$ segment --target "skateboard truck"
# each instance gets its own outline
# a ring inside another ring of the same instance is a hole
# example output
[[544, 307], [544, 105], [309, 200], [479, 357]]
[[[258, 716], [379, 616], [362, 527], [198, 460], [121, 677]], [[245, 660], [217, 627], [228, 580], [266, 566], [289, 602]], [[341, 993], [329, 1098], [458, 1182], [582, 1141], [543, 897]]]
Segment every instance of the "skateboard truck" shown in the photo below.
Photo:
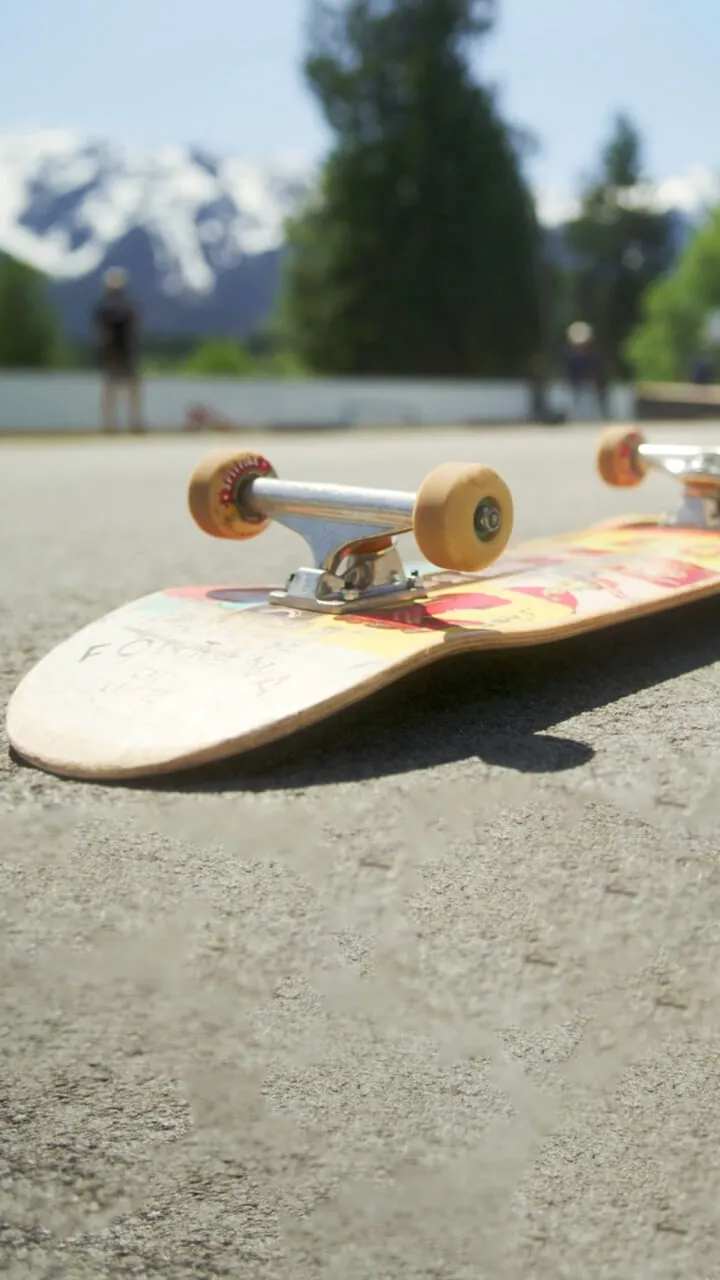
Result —
[[224, 451], [204, 457], [192, 473], [189, 489], [189, 507], [197, 525], [213, 536], [240, 539], [255, 537], [273, 520], [304, 537], [312, 555], [312, 564], [298, 568], [288, 577], [284, 589], [270, 592], [271, 603], [327, 613], [340, 613], [426, 599], [424, 580], [417, 571], [406, 572], [393, 537], [412, 532], [423, 555], [432, 564], [459, 572], [476, 572], [493, 562], [505, 548], [512, 529], [513, 507], [508, 487], [489, 466], [445, 463], [426, 476], [417, 493], [280, 480], [268, 460], [258, 455]]
[[424, 582], [416, 570], [407, 574], [392, 536], [412, 531], [413, 494], [397, 491], [381, 491], [349, 486], [310, 484], [260, 478], [249, 483], [246, 499], [248, 508], [294, 531], [304, 538], [313, 556], [315, 566], [299, 568], [288, 577], [284, 590], [272, 591], [269, 597], [272, 603], [327, 612], [344, 612], [362, 605], [400, 603], [425, 598]]
[[683, 485], [683, 498], [677, 510], [662, 521], [666, 526], [717, 530], [720, 526], [720, 450], [691, 445], [649, 444], [637, 429], [612, 427], [603, 432], [598, 446], [597, 463], [601, 477], [612, 487], [632, 487], [640, 484], [650, 470], [660, 471], [671, 476]]

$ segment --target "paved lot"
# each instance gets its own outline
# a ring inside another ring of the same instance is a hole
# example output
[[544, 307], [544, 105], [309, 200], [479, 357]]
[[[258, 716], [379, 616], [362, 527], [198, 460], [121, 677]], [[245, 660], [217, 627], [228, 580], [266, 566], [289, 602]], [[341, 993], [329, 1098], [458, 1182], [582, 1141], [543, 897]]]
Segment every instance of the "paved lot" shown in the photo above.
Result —
[[[0, 759], [0, 1270], [12, 1277], [246, 1277], [250, 1280], [526, 1280], [720, 1280], [720, 886], [718, 822], [720, 602], [567, 645], [430, 670], [259, 763], [159, 789], [84, 786], [54, 779]], [[301, 543], [279, 528], [245, 549], [205, 538], [185, 514], [185, 481], [196, 458], [213, 440], [123, 439], [105, 442], [0, 444], [0, 626], [3, 703], [27, 667], [73, 630], [125, 600], [175, 581], [283, 579]], [[412, 487], [445, 457], [489, 461], [502, 472], [516, 496], [516, 538], [568, 528], [627, 509], [628, 497], [604, 489], [593, 473], [593, 429], [269, 436], [260, 442], [283, 476]], [[632, 496], [632, 510], [655, 510], [674, 498], [670, 484], [655, 478]]]

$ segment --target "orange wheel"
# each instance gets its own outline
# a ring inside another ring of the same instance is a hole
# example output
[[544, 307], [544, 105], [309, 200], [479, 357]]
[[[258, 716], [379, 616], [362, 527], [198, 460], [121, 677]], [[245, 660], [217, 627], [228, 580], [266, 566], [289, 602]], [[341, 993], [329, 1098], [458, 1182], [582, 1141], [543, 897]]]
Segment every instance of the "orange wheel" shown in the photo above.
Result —
[[417, 493], [413, 513], [413, 532], [420, 551], [429, 562], [441, 568], [461, 572], [476, 572], [495, 561], [507, 544], [513, 528], [513, 503], [509, 489], [497, 473], [485, 465], [446, 463], [439, 466], [425, 478]]
[[242, 493], [247, 483], [256, 478], [274, 477], [276, 473], [268, 460], [256, 453], [225, 449], [206, 455], [195, 467], [189, 482], [188, 502], [191, 515], [200, 528], [211, 536], [241, 540], [255, 537], [264, 531], [270, 522], [268, 518], [243, 508]]
[[645, 441], [643, 434], [635, 428], [624, 426], [608, 427], [602, 434], [598, 442], [596, 460], [598, 472], [606, 484], [613, 487], [633, 487], [639, 485], [646, 475], [647, 468], [637, 451], [639, 446]]

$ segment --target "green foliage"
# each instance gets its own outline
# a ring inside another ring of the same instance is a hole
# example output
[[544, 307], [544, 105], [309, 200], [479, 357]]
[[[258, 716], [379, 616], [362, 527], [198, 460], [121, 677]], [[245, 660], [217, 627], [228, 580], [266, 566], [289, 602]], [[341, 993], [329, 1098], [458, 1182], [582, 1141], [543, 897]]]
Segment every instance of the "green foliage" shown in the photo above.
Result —
[[626, 345], [626, 353], [638, 379], [645, 381], [683, 381], [688, 378], [693, 361], [698, 354], [709, 349], [704, 330], [710, 312], [720, 309], [720, 208], [718, 206], [690, 240], [673, 273], [652, 286], [643, 300], [640, 322], [631, 334]]
[[498, 115], [491, 95], [473, 82], [468, 62], [468, 44], [491, 28], [495, 5], [471, 0], [347, 0], [336, 9], [316, 1], [312, 10], [311, 45], [305, 68], [307, 79], [337, 137], [315, 197], [289, 224], [282, 321], [304, 363], [324, 373], [423, 376], [500, 376], [523, 372], [540, 339], [535, 261], [537, 229], [532, 201], [521, 175], [516, 141]]
[[565, 227], [566, 243], [574, 257], [569, 300], [573, 319], [581, 319], [591, 324], [613, 374], [627, 374], [623, 359], [626, 340], [639, 319], [643, 294], [655, 281], [666, 273], [672, 261], [671, 225], [667, 216], [651, 209], [649, 184], [644, 179], [640, 137], [633, 125], [622, 115], [616, 119], [613, 133], [603, 150], [599, 176], [586, 185], [579, 216]]
[[69, 349], [64, 346], [59, 322], [48, 301], [46, 279], [31, 267], [6, 255], [0, 255], [0, 367], [20, 369], [67, 365], [71, 363]]
[[281, 349], [265, 357], [256, 357], [256, 366], [261, 376], [272, 377], [303, 378], [307, 376], [309, 371], [297, 353], [292, 350]]
[[[188, 334], [168, 334], [143, 332], [140, 347], [140, 363], [143, 374], [148, 375], [174, 374], [183, 372], [187, 361], [197, 348], [198, 340], [196, 335]], [[87, 360], [93, 368], [96, 362], [96, 349], [94, 343], [86, 352]]]
[[243, 345], [229, 338], [210, 338], [200, 343], [187, 360], [185, 368], [188, 373], [199, 376], [223, 375], [246, 376], [252, 369], [252, 360]]
[[247, 346], [229, 338], [211, 338], [201, 342], [184, 363], [184, 371], [191, 376], [210, 376], [225, 375], [237, 377], [303, 377], [306, 371], [300, 360], [292, 351], [281, 348], [275, 349], [268, 343], [259, 342], [260, 350], [256, 353], [249, 351]]

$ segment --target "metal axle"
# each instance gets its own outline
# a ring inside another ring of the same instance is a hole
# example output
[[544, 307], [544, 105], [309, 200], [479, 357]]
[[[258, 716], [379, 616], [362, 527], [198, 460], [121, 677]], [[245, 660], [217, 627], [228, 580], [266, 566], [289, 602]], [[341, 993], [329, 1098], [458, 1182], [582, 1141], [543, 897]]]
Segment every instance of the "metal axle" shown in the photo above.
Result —
[[303, 536], [313, 554], [313, 567], [301, 568], [289, 577], [284, 591], [271, 592], [272, 603], [326, 612], [343, 612], [370, 603], [390, 603], [421, 599], [426, 594], [418, 573], [406, 574], [392, 536], [411, 531], [415, 494], [407, 492], [287, 481], [261, 476], [248, 481], [237, 495], [238, 504], [245, 510], [271, 519]]
[[338, 556], [349, 547], [364, 540], [411, 531], [415, 495], [409, 492], [377, 490], [359, 487], [285, 481], [274, 478], [259, 478], [249, 481], [242, 493], [241, 504], [256, 513], [273, 519], [301, 534], [308, 542], [314, 554], [317, 566], [331, 570]]
[[708, 450], [698, 446], [686, 445], [682, 446], [643, 443], [638, 446], [637, 453], [650, 468], [668, 473], [679, 480], [716, 489], [720, 488], [720, 450]]
[[720, 450], [688, 445], [671, 445], [640, 443], [636, 453], [648, 468], [668, 474], [683, 484], [684, 494], [680, 507], [665, 523], [677, 527], [720, 529]]

